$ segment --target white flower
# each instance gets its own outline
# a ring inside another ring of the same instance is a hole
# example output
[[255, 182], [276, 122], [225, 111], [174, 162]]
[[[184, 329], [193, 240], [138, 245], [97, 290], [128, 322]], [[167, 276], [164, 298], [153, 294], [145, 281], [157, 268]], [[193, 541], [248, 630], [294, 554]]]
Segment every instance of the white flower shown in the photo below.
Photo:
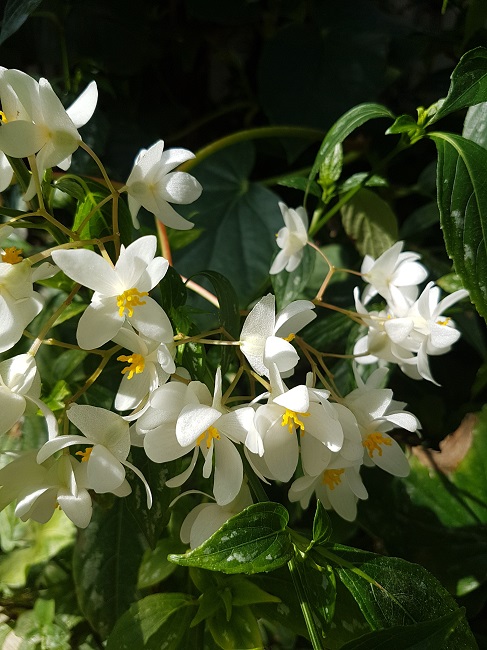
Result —
[[[243, 481], [243, 466], [241, 457], [234, 443], [243, 443], [252, 424], [254, 412], [252, 407], [242, 407], [228, 412], [221, 404], [222, 393], [221, 378], [221, 369], [218, 368], [215, 379], [215, 389], [211, 406], [203, 404], [189, 404], [182, 409], [176, 424], [176, 437], [182, 448], [195, 447], [195, 453], [193, 459], [196, 463], [197, 450], [200, 449], [205, 459], [203, 470], [203, 477], [208, 479], [213, 470], [213, 458], [215, 470], [213, 492], [218, 505], [227, 505], [237, 496]], [[187, 471], [179, 477], [174, 478], [166, 484], [170, 486], [182, 485], [181, 477], [188, 478]]]
[[205, 541], [232, 517], [240, 512], [253, 503], [247, 483], [243, 483], [239, 493], [234, 500], [226, 505], [221, 506], [216, 503], [203, 503], [193, 508], [183, 521], [180, 531], [181, 542], [190, 544], [191, 549], [198, 547]]
[[52, 256], [57, 265], [72, 279], [86, 286], [95, 292], [89, 305], [81, 317], [78, 325], [77, 336], [79, 346], [84, 349], [97, 348], [116, 336], [127, 319], [144, 336], [155, 340], [164, 333], [164, 312], [157, 302], [148, 296], [148, 292], [162, 279], [168, 269], [168, 261], [161, 257], [154, 258], [157, 245], [155, 236], [149, 235], [140, 238], [121, 250], [120, 255], [114, 267], [102, 257], [94, 252], [86, 249], [53, 251]]
[[[0, 129], [0, 149], [9, 156], [16, 158], [23, 158], [36, 154], [36, 161], [40, 179], [46, 169], [60, 164], [65, 169], [69, 166], [71, 154], [78, 148], [81, 137], [76, 129], [87, 122], [94, 110], [97, 98], [96, 84], [92, 82], [70, 109], [66, 110], [46, 79], [42, 78], [38, 82], [28, 75], [18, 70], [7, 70], [3, 68], [0, 72], [0, 95], [2, 103], [3, 117]], [[32, 178], [24, 198], [29, 201], [35, 194], [34, 180]]]
[[253, 308], [245, 320], [240, 337], [241, 349], [252, 368], [260, 375], [269, 377], [269, 365], [275, 363], [280, 373], [287, 373], [295, 367], [299, 359], [297, 352], [290, 342], [294, 337], [295, 333], [312, 321], [317, 315], [313, 313], [314, 305], [308, 300], [298, 300], [291, 303], [275, 316], [275, 297], [271, 294], [266, 294]]
[[315, 468], [317, 473], [330, 462], [333, 453], [340, 450], [344, 441], [344, 434], [336, 413], [327, 400], [330, 392], [299, 385], [289, 390], [284, 384], [274, 363], [270, 368], [271, 382], [271, 392], [267, 403], [258, 407], [255, 413], [253, 425], [245, 442], [246, 447], [261, 458], [250, 458], [259, 473], [266, 477], [285, 482], [291, 478], [296, 468], [299, 454], [298, 431], [300, 440], [303, 464], [306, 472], [313, 473]]
[[129, 424], [121, 416], [102, 408], [86, 405], [73, 404], [67, 411], [68, 418], [84, 435], [67, 435], [59, 436], [45, 443], [38, 453], [36, 462], [41, 463], [58, 451], [72, 445], [93, 445], [82, 452], [77, 452], [87, 464], [87, 483], [96, 493], [104, 493], [111, 492], [118, 495], [123, 495], [127, 494], [124, 466], [130, 469], [143, 481], [147, 495], [147, 506], [151, 508], [152, 498], [150, 489], [142, 473], [132, 464], [126, 460], [130, 450], [130, 443]]
[[185, 219], [174, 210], [170, 203], [181, 204], [193, 203], [201, 194], [202, 188], [199, 182], [192, 176], [185, 172], [172, 171], [177, 167], [188, 160], [194, 158], [194, 154], [186, 149], [177, 148], [164, 151], [164, 142], [160, 140], [146, 150], [141, 150], [136, 159], [132, 170], [127, 181], [128, 202], [134, 225], [138, 229], [139, 225], [137, 217], [140, 207], [144, 208], [155, 215], [161, 222], [170, 227], [183, 230], [192, 228], [194, 224]]
[[361, 272], [364, 278], [369, 284], [364, 290], [362, 296], [363, 303], [367, 304], [375, 295], [380, 294], [388, 303], [392, 310], [403, 309], [413, 303], [418, 294], [418, 285], [424, 281], [428, 274], [426, 268], [417, 261], [421, 257], [417, 254], [412, 252], [401, 252], [405, 242], [399, 241], [375, 260], [367, 254], [362, 263]]
[[92, 512], [92, 502], [89, 494], [85, 464], [79, 462], [71, 456], [63, 454], [56, 460], [48, 459], [41, 465], [34, 460], [37, 452], [31, 451], [20, 455], [0, 471], [0, 511], [11, 501], [17, 500], [15, 514], [22, 520], [32, 519], [43, 524], [49, 520], [58, 506], [77, 527], [84, 528], [90, 523]]
[[41, 390], [40, 378], [34, 358], [28, 354], [23, 354], [0, 362], [0, 409], [1, 415], [0, 434], [6, 433], [23, 415], [30, 403], [35, 405], [34, 413], [39, 408], [46, 419], [49, 437], [50, 439], [57, 435], [57, 425], [55, 417], [51, 411], [39, 398]]
[[13, 177], [13, 170], [4, 153], [0, 151], [0, 192], [2, 192], [9, 187]]
[[354, 521], [357, 514], [357, 499], [368, 499], [368, 494], [360, 476], [360, 463], [354, 463], [346, 462], [339, 454], [318, 476], [311, 476], [305, 475], [295, 480], [289, 489], [288, 497], [291, 502], [299, 502], [304, 509], [308, 507], [311, 496], [315, 493], [317, 497], [326, 509], [333, 509], [344, 519], [348, 521]]
[[359, 373], [355, 372], [358, 388], [349, 393], [344, 399], [344, 405], [348, 407], [356, 417], [361, 432], [364, 451], [364, 464], [370, 466], [374, 464], [395, 476], [404, 477], [409, 474], [410, 468], [406, 457], [398, 443], [386, 433], [398, 426], [411, 432], [418, 431], [421, 427], [419, 422], [413, 414], [403, 410], [404, 403], [393, 400], [392, 390], [378, 387], [387, 373], [387, 369], [378, 369], [371, 374], [366, 383], [361, 380]]
[[160, 324], [161, 332], [160, 338], [156, 340], [137, 335], [129, 325], [125, 324], [113, 339], [117, 343], [130, 350], [131, 354], [118, 356], [116, 360], [128, 363], [122, 370], [123, 377], [115, 399], [115, 409], [122, 411], [137, 408], [148, 394], [166, 382], [171, 374], [175, 373], [176, 367], [173, 359], [176, 349], [173, 339], [173, 330], [167, 315], [162, 311]]
[[[177, 420], [183, 408], [188, 405], [204, 403], [210, 405], [212, 401], [212, 397], [206, 386], [200, 382], [194, 381], [187, 384], [178, 380], [173, 380], [156, 389], [150, 396], [147, 407], [131, 428], [132, 444], [143, 446], [148, 457], [156, 463], [169, 462], [183, 456], [194, 449], [194, 445], [182, 447], [176, 437], [176, 426]], [[178, 373], [182, 370], [178, 369]]]
[[294, 271], [299, 265], [303, 256], [303, 250], [307, 243], [308, 218], [304, 207], [299, 207], [294, 210], [287, 207], [284, 203], [280, 202], [279, 206], [284, 220], [285, 226], [279, 230], [276, 237], [277, 245], [282, 249], [275, 258], [269, 272], [271, 274], [276, 274], [280, 272], [284, 269], [289, 272]]
[[357, 342], [354, 348], [354, 354], [359, 355], [355, 361], [362, 364], [371, 363], [381, 359], [398, 364], [402, 371], [413, 379], [423, 378], [437, 384], [430, 373], [428, 355], [440, 355], [449, 351], [452, 345], [460, 336], [460, 332], [456, 329], [452, 320], [443, 316], [442, 312], [469, 294], [464, 290], [459, 290], [439, 301], [440, 290], [431, 281], [425, 288], [416, 302], [397, 315], [390, 311], [368, 313], [358, 298], [358, 289], [355, 290], [355, 299], [357, 311], [369, 328], [368, 335]]

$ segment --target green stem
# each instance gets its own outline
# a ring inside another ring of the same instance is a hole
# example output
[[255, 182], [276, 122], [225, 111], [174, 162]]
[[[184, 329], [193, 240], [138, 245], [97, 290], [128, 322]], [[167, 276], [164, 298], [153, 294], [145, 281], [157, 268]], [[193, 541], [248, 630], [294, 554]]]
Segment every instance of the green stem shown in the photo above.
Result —
[[297, 567], [295, 557], [288, 561], [288, 566], [300, 604], [303, 615], [310, 638], [312, 644], [313, 650], [323, 650], [324, 648], [321, 637], [315, 624], [310, 605], [307, 599], [305, 590]]
[[218, 151], [240, 142], [257, 139], [283, 137], [294, 137], [319, 141], [324, 137], [324, 132], [320, 130], [306, 127], [278, 126], [271, 126], [244, 130], [231, 134], [213, 142], [199, 150], [196, 154], [194, 158], [182, 164], [179, 168], [180, 170], [187, 171]]
[[312, 224], [308, 233], [310, 238], [314, 236], [341, 208], [344, 205], [359, 191], [365, 186], [369, 179], [375, 175], [385, 167], [387, 166], [392, 159], [409, 145], [401, 139], [393, 150], [386, 156], [370, 171], [360, 184], [351, 189], [338, 200], [336, 204], [321, 217]]

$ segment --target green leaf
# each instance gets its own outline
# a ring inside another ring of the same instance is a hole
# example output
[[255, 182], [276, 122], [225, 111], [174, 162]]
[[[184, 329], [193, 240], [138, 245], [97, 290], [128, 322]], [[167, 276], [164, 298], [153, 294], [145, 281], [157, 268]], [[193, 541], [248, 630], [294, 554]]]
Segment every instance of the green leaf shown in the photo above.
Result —
[[462, 617], [465, 610], [458, 610], [434, 620], [407, 626], [397, 626], [367, 634], [342, 646], [341, 650], [369, 650], [394, 648], [394, 650], [437, 650], [444, 647], [445, 642], [449, 639]]
[[308, 184], [308, 178], [303, 176], [290, 175], [279, 178], [277, 184], [282, 186], [300, 190], [304, 193], [308, 187], [308, 193], [318, 198], [321, 198], [322, 192], [319, 186], [315, 180], [310, 184]]
[[351, 176], [342, 183], [339, 188], [340, 193], [344, 194], [352, 189], [361, 185], [365, 187], [388, 187], [388, 181], [384, 177], [376, 175], [369, 176], [368, 172], [359, 172]]
[[62, 380], [57, 381], [50, 393], [44, 399], [45, 404], [54, 412], [61, 410], [65, 408], [65, 404], [64, 402], [65, 398], [71, 395], [71, 391], [66, 381], [61, 379]]
[[414, 239], [417, 235], [417, 234], [439, 223], [440, 216], [437, 202], [429, 202], [412, 212], [401, 225], [399, 236], [400, 239]]
[[171, 575], [177, 567], [172, 563], [168, 561], [167, 556], [171, 553], [181, 553], [186, 546], [178, 540], [167, 538], [158, 541], [155, 549], [147, 549], [143, 557], [139, 570], [137, 588], [142, 589], [149, 588], [161, 582]]
[[316, 510], [313, 522], [313, 544], [319, 544], [326, 541], [330, 538], [332, 530], [331, 523], [328, 513], [322, 504], [318, 499], [317, 503]]
[[[369, 625], [375, 630], [424, 622], [434, 620], [454, 611], [458, 611], [458, 607], [454, 600], [438, 580], [421, 566], [407, 562], [399, 558], [385, 557], [339, 545], [329, 547], [336, 559], [320, 546], [313, 549], [314, 557], [322, 557], [322, 561], [333, 565], [338, 576], [357, 602]], [[467, 650], [476, 647], [474, 638], [463, 615], [447, 643], [443, 645], [444, 650], [463, 649]]]
[[394, 119], [394, 115], [385, 107], [379, 104], [371, 103], [365, 103], [354, 107], [341, 116], [330, 129], [324, 139], [321, 145], [309, 176], [308, 184], [316, 177], [325, 158], [356, 129], [371, 119], [384, 118]]
[[240, 607], [232, 609], [232, 613], [229, 622], [221, 615], [208, 619], [208, 625], [212, 636], [216, 644], [224, 650], [234, 650], [237, 648], [240, 650], [258, 650], [264, 647], [257, 620], [250, 607]]
[[53, 326], [57, 326], [66, 321], [82, 313], [86, 309], [87, 305], [83, 303], [75, 302], [71, 302], [63, 311], [56, 320]]
[[390, 206], [380, 197], [369, 189], [361, 189], [341, 208], [342, 222], [347, 235], [352, 239], [361, 255], [368, 254], [375, 258], [379, 256], [396, 242], [398, 237], [398, 227], [396, 218]]
[[86, 190], [84, 186], [84, 180], [81, 178], [78, 180], [72, 177], [68, 178], [62, 177], [53, 183], [53, 187], [57, 190], [62, 192], [76, 199], [81, 202], [85, 201], [87, 195]]
[[168, 314], [182, 306], [185, 305], [187, 297], [187, 289], [179, 274], [174, 268], [174, 267], [170, 265], [165, 275], [159, 283], [159, 287], [161, 295], [161, 305], [166, 312]]
[[485, 148], [487, 148], [487, 102], [483, 102], [471, 107], [468, 110], [465, 118], [462, 136], [467, 139], [472, 141]]
[[278, 503], [267, 502], [252, 505], [232, 518], [199, 547], [183, 555], [170, 555], [169, 560], [184, 566], [193, 566], [229, 574], [240, 573], [252, 574], [272, 570], [281, 566], [289, 560], [293, 553], [290, 536], [287, 530], [288, 514], [285, 508]]
[[32, 12], [41, 4], [42, 0], [7, 0], [3, 16], [0, 34], [0, 45], [8, 38], [18, 30], [27, 19]]
[[159, 650], [163, 648], [167, 650], [178, 650], [182, 647], [181, 642], [194, 614], [195, 602], [191, 596], [183, 593], [162, 593], [150, 595], [132, 604], [126, 613], [122, 615], [116, 623], [107, 641], [107, 650]]
[[487, 186], [483, 181], [483, 176], [487, 167], [487, 150], [474, 143], [458, 135], [437, 132], [430, 135], [437, 147], [438, 153], [437, 181], [440, 216], [447, 252], [454, 262], [455, 268], [478, 311], [483, 317], [487, 319], [487, 246], [485, 232], [487, 221]]
[[178, 211], [185, 216], [199, 210], [193, 220], [196, 226], [205, 230], [200, 237], [183, 249], [175, 252], [174, 261], [176, 268], [186, 277], [190, 277], [205, 269], [223, 274], [235, 289], [241, 307], [246, 307], [257, 294], [259, 288], [268, 282], [268, 274], [275, 248], [275, 234], [282, 225], [282, 218], [278, 205], [279, 197], [268, 189], [248, 179], [254, 165], [254, 148], [250, 143], [245, 142], [220, 151], [203, 161], [190, 171], [204, 187], [204, 193], [193, 206], [178, 206]]
[[232, 605], [237, 607], [247, 605], [251, 605], [259, 603], [271, 603], [280, 602], [279, 598], [266, 592], [248, 579], [238, 575], [236, 576], [225, 577], [224, 581], [220, 584], [232, 592]]
[[147, 506], [146, 490], [141, 480], [130, 472], [129, 479], [133, 491], [123, 501], [128, 515], [132, 517], [132, 523], [143, 535], [151, 548], [155, 548], [157, 542], [168, 523], [170, 516], [169, 505], [178, 493], [178, 489], [169, 489], [166, 485], [166, 481], [174, 472], [174, 463], [178, 467], [179, 461], [171, 463], [155, 463], [148, 458], [143, 448], [133, 447], [131, 451], [131, 458], [133, 463], [144, 475], [151, 490], [153, 503], [150, 510]]
[[117, 499], [108, 510], [95, 503], [91, 524], [85, 529], [80, 531], [73, 553], [73, 575], [80, 608], [89, 623], [102, 637], [106, 638], [119, 618], [139, 596], [136, 587], [140, 560], [146, 547], [144, 539], [134, 526], [132, 517], [128, 512], [123, 499]]
[[487, 49], [479, 47], [464, 54], [452, 73], [451, 78], [451, 84], [446, 98], [432, 117], [428, 120], [428, 124], [432, 124], [447, 115], [459, 109], [471, 106], [487, 101]]
[[290, 272], [284, 270], [277, 274], [272, 275], [271, 279], [277, 303], [278, 309], [281, 309], [300, 296], [307, 286], [315, 268], [316, 252], [306, 245], [303, 252], [303, 257], [299, 266], [294, 271]]
[[[237, 294], [229, 280], [223, 275], [214, 271], [202, 271], [197, 274], [206, 278], [211, 282], [220, 306], [219, 309], [219, 321], [220, 327], [224, 328], [234, 340], [238, 340], [240, 332], [240, 318]], [[234, 357], [234, 353], [233, 346], [222, 346], [221, 359], [222, 373], [225, 373], [229, 364]], [[222, 333], [221, 340], [229, 340]]]
[[30, 521], [27, 528], [23, 533], [23, 540], [26, 547], [16, 549], [0, 557], [0, 584], [14, 588], [23, 587], [26, 581], [28, 571], [30, 567], [45, 562], [56, 555], [64, 548], [72, 544], [75, 530], [74, 526], [61, 511], [55, 510], [50, 520], [45, 525]]

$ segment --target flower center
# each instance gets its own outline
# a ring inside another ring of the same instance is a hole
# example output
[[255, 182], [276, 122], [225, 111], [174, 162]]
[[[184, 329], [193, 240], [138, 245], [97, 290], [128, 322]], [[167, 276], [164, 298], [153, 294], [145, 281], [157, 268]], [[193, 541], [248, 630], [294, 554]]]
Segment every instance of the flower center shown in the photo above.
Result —
[[309, 412], [305, 413], [295, 412], [287, 408], [282, 417], [282, 421], [281, 426], [287, 426], [290, 434], [292, 434], [295, 426], [301, 429], [301, 435], [303, 435], [305, 430], [305, 426], [303, 422], [298, 418], [298, 415], [302, 417], [307, 417], [311, 414]]
[[385, 445], [392, 446], [392, 439], [388, 437], [384, 437], [381, 433], [377, 432], [373, 432], [366, 437], [363, 441], [363, 445], [367, 450], [370, 458], [372, 458], [374, 451], [377, 451], [379, 456], [382, 456], [383, 451], [380, 445]]
[[144, 296], [149, 296], [148, 292], [139, 292], [137, 288], [132, 288], [125, 291], [121, 294], [117, 296], [117, 306], [119, 309], [119, 314], [122, 318], [126, 309], [129, 317], [132, 317], [134, 312], [134, 307], [146, 304], [146, 301], [141, 301], [140, 298]]
[[327, 486], [330, 490], [334, 490], [336, 486], [341, 483], [341, 475], [344, 471], [344, 469], [339, 469], [327, 470], [323, 472], [323, 478], [322, 480], [323, 484]]
[[445, 319], [440, 321], [437, 321], [437, 324], [444, 326], [448, 325], [448, 324], [451, 320], [450, 316]]
[[0, 121], [3, 123], [7, 123], [8, 121], [8, 120], [4, 112], [2, 111], [0, 111]]
[[205, 431], [197, 438], [196, 445], [199, 446], [203, 441], [206, 437], [206, 446], [208, 450], [211, 446], [213, 439], [220, 440], [220, 435], [218, 431], [215, 427], [211, 426]]
[[81, 456], [81, 461], [86, 463], [89, 459], [93, 449], [93, 447], [88, 447], [83, 451], [77, 451], [75, 455]]
[[283, 341], [284, 340], [288, 342], [292, 342], [295, 338], [296, 335], [293, 333], [292, 333], [287, 336], [288, 337], [283, 337]]
[[142, 355], [135, 353], [131, 355], [122, 355], [116, 358], [118, 361], [125, 362], [131, 364], [122, 369], [122, 373], [124, 376], [127, 372], [129, 373], [127, 378], [130, 380], [134, 374], [139, 374], [143, 372], [145, 367], [145, 359]]
[[23, 260], [22, 255], [22, 250], [14, 247], [10, 247], [5, 249], [1, 256], [3, 263], [15, 264], [19, 263]]

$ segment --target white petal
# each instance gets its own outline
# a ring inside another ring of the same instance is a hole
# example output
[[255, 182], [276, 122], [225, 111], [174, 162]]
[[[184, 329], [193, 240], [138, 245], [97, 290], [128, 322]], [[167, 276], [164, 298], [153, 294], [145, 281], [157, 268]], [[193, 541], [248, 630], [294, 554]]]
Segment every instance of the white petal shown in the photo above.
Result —
[[79, 128], [85, 125], [91, 118], [95, 110], [98, 98], [98, 89], [95, 81], [92, 81], [73, 103], [70, 106], [66, 111], [76, 128]]
[[116, 303], [116, 299], [113, 297], [95, 303], [91, 303], [83, 313], [78, 323], [77, 334], [78, 345], [83, 349], [87, 350], [97, 348], [114, 338], [122, 326], [125, 318], [120, 316]]
[[220, 418], [221, 412], [213, 408], [205, 406], [199, 406], [187, 405], [181, 412], [176, 425], [176, 436], [180, 445], [184, 447], [195, 443], [198, 437], [202, 434]]
[[93, 251], [83, 249], [78, 250], [57, 250], [52, 252], [52, 258], [58, 267], [69, 277], [75, 281], [103, 295], [110, 296], [115, 296], [121, 293], [119, 280], [114, 270], [107, 261]]
[[239, 492], [242, 485], [243, 477], [243, 467], [242, 460], [238, 451], [231, 441], [222, 436], [215, 444], [215, 471], [213, 492], [218, 505], [226, 505], [235, 499]]

